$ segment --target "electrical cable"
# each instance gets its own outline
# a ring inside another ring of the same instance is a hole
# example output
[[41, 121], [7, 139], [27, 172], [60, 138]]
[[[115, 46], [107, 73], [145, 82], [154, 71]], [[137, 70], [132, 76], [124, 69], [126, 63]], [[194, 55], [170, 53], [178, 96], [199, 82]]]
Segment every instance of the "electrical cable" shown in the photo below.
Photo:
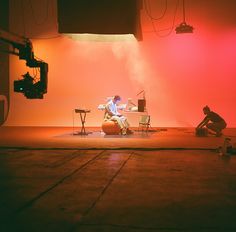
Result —
[[[155, 25], [154, 20], [151, 20], [152, 26], [155, 33], [158, 37], [165, 37], [169, 36], [172, 32], [175, 26], [175, 21], [176, 17], [179, 4], [179, 1], [181, 0], [177, 0], [175, 10], [173, 19], [172, 24], [173, 25], [169, 28], [168, 28], [157, 30]], [[166, 34], [165, 35], [161, 35], [160, 32], [164, 31], [168, 31], [168, 30], [170, 31]]]
[[39, 81], [39, 78], [37, 78], [38, 72], [37, 68], [33, 68], [33, 77], [35, 82]]
[[150, 4], [149, 0], [144, 0], [144, 5], [145, 11], [149, 18], [153, 20], [159, 20], [163, 18], [164, 18], [165, 15], [167, 10], [167, 0], [165, 0], [165, 7], [163, 12], [162, 15], [156, 18], [152, 16]]
[[40, 73], [40, 68], [38, 67], [35, 68], [37, 74], [35, 79], [36, 81], [40, 81], [40, 77], [38, 77], [38, 73]]
[[38, 72], [37, 68], [33, 68], [33, 73], [34, 77], [37, 77]]
[[35, 58], [39, 61], [45, 62], [42, 60], [42, 59], [34, 55]]

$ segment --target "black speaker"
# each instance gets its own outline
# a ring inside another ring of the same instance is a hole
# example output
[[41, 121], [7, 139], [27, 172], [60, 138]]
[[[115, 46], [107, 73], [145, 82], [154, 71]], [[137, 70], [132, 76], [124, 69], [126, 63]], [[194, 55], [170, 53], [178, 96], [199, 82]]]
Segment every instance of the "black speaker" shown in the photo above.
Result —
[[144, 99], [138, 99], [138, 112], [144, 112], [146, 107], [146, 100]]

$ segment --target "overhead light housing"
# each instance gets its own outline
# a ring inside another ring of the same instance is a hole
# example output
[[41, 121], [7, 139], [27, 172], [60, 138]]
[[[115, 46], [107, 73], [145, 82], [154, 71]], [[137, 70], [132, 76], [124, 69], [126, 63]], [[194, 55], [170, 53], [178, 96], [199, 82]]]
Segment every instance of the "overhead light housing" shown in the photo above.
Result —
[[176, 34], [187, 33], [193, 33], [193, 29], [195, 29], [190, 25], [186, 24], [186, 22], [182, 22], [181, 24], [177, 26], [175, 30], [176, 32]]
[[142, 0], [69, 0], [57, 0], [58, 18], [58, 32], [65, 34], [87, 34], [104, 35], [117, 36], [115, 35], [125, 36], [131, 34], [135, 36], [137, 40], [141, 41], [142, 39], [140, 12], [142, 8]]
[[182, 0], [183, 6], [183, 22], [178, 25], [175, 30], [176, 32], [176, 34], [187, 33], [193, 33], [193, 29], [194, 29], [192, 26], [187, 24], [185, 18], [185, 0]]

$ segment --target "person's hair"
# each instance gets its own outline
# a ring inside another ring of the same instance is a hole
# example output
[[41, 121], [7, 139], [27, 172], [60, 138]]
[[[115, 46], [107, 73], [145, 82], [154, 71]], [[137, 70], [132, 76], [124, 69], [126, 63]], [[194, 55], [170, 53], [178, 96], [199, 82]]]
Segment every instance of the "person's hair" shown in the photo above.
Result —
[[113, 99], [116, 101], [120, 101], [121, 99], [122, 98], [118, 95], [115, 95]]
[[203, 109], [203, 110], [210, 111], [210, 110], [209, 106], [206, 105]]

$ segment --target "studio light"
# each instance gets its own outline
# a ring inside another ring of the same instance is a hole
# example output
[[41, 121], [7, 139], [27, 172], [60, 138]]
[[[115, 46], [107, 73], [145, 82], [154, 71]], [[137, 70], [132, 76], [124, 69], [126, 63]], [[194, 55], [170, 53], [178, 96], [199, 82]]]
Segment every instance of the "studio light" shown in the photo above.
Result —
[[193, 29], [194, 29], [192, 26], [187, 24], [185, 18], [185, 0], [182, 0], [183, 6], [183, 22], [178, 25], [175, 30], [176, 32], [176, 34], [187, 33], [193, 33]]
[[193, 29], [195, 29], [193, 27], [187, 24], [185, 23], [187, 22], [182, 22], [181, 24], [177, 26], [175, 30], [177, 34], [184, 33], [193, 33]]

